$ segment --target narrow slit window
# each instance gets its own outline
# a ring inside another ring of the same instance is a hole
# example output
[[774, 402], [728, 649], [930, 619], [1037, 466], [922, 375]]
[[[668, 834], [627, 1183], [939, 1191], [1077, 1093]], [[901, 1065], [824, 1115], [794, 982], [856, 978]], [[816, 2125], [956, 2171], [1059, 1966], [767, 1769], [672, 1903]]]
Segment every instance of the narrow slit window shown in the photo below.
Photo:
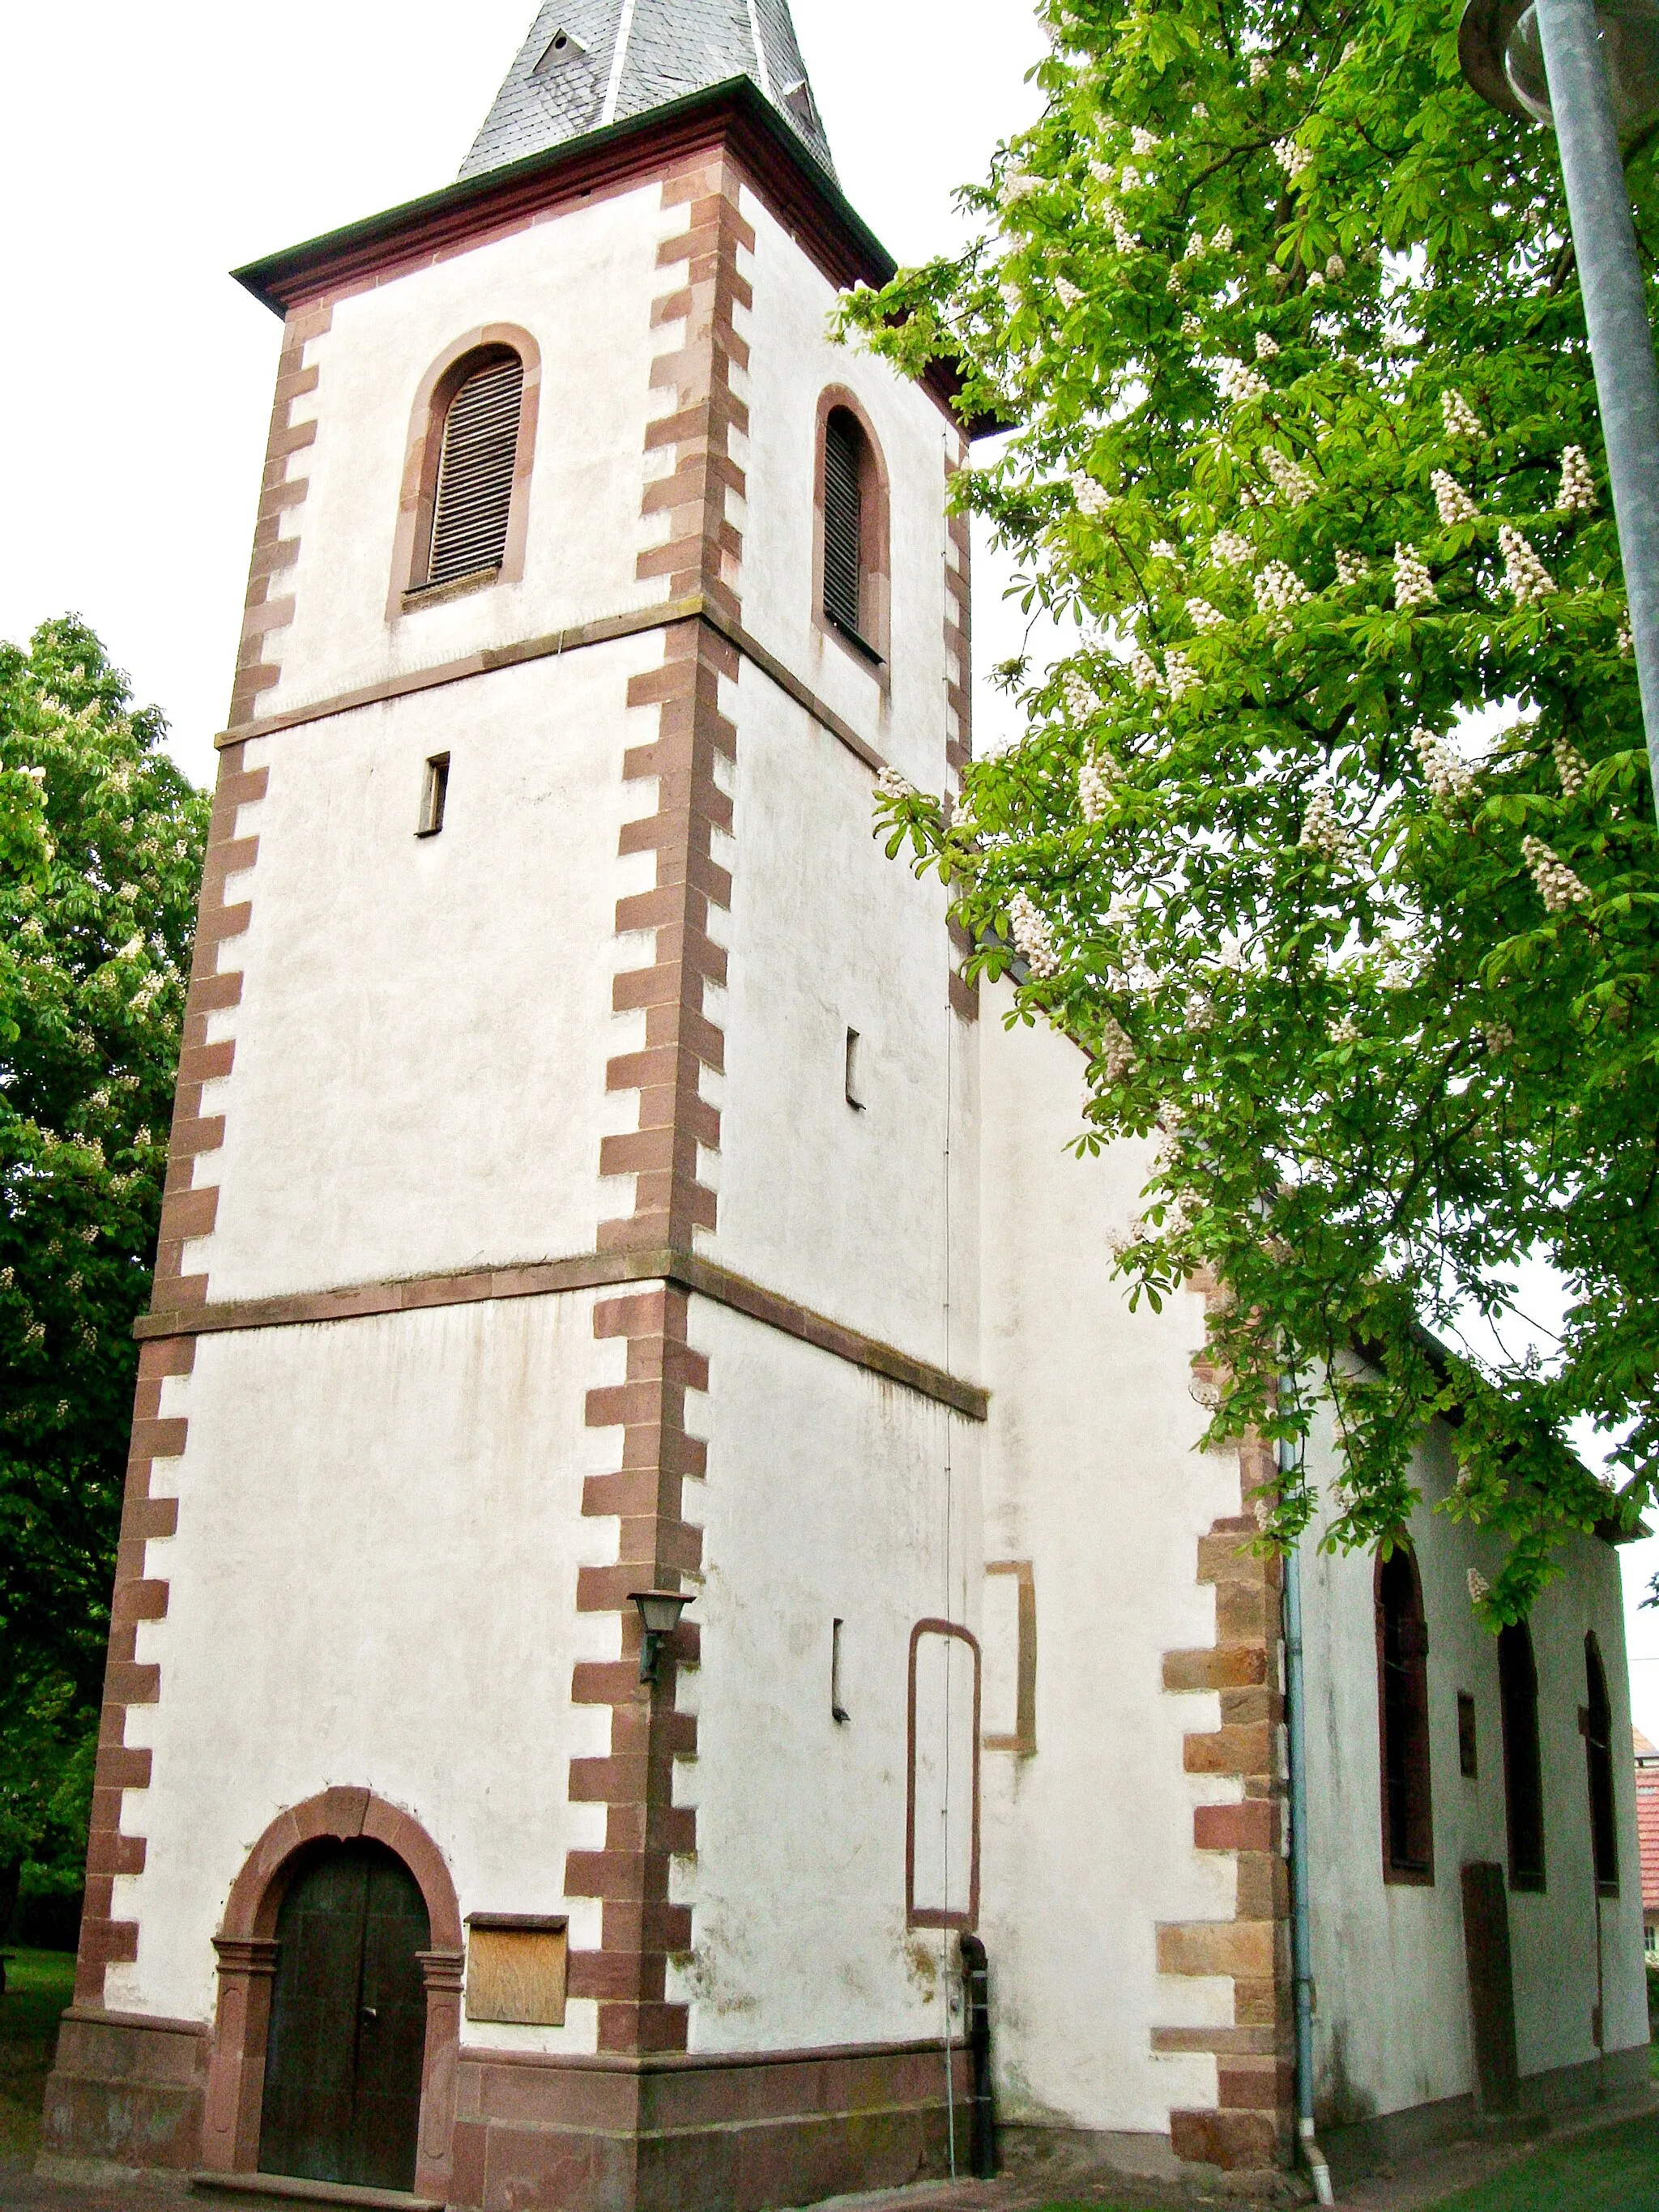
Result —
[[823, 614], [830, 622], [861, 641], [860, 619], [862, 611], [864, 436], [856, 420], [848, 410], [839, 408], [830, 413], [824, 433]]
[[516, 354], [505, 354], [482, 363], [462, 382], [451, 402], [444, 423], [427, 583], [435, 586], [500, 567], [506, 554], [523, 400], [524, 365]]
[[417, 836], [428, 837], [438, 835], [444, 827], [450, 764], [449, 755], [444, 754], [429, 758], [425, 764], [422, 802], [416, 832]]
[[1459, 1692], [1457, 1700], [1457, 1709], [1460, 1771], [1463, 1778], [1473, 1780], [1479, 1778], [1477, 1717], [1475, 1702], [1472, 1693]]
[[1386, 1881], [1432, 1883], [1433, 1845], [1427, 1675], [1427, 1634], [1418, 1571], [1412, 1553], [1402, 1547], [1377, 1567], [1376, 1590], [1382, 1805], [1383, 1869]]
[[836, 1618], [832, 1623], [830, 1685], [831, 1718], [834, 1722], [843, 1724], [851, 1717], [845, 1705], [842, 1674], [844, 1621]]
[[1597, 1640], [1593, 1632], [1585, 1637], [1587, 1702], [1581, 1723], [1585, 1740], [1593, 1854], [1597, 1889], [1603, 1896], [1619, 1893], [1619, 1863], [1611, 1703]]
[[849, 1027], [846, 1032], [844, 1076], [845, 1098], [848, 1106], [858, 1111], [864, 1111], [865, 1101], [861, 1092], [860, 1060], [860, 1033]]
[[1510, 1888], [1540, 1893], [1547, 1887], [1537, 1672], [1530, 1633], [1524, 1623], [1503, 1628], [1498, 1642]]

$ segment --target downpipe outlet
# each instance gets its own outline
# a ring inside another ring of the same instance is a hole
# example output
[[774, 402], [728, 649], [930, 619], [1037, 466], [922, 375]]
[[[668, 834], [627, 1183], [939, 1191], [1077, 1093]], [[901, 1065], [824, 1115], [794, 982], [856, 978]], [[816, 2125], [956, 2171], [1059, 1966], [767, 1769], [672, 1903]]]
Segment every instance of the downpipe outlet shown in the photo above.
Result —
[[1317, 2203], [1322, 2206], [1334, 2206], [1335, 2203], [1329, 2170], [1316, 2136], [1314, 2118], [1309, 2114], [1299, 2118], [1298, 2130], [1304, 2156], [1312, 2179]]

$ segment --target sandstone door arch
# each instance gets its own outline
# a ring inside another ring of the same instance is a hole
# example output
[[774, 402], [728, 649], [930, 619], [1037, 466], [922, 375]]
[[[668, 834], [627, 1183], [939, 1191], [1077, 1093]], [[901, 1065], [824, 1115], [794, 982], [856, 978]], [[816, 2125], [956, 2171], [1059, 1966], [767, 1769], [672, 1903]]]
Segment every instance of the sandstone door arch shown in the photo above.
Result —
[[429, 1919], [419, 1886], [402, 1861], [384, 1844], [363, 1838], [313, 1844], [293, 1875], [278, 1910], [274, 1984], [264, 2074], [258, 2162], [261, 2172], [353, 2186], [412, 2191], [416, 2172], [426, 2027], [426, 1996], [420, 1959], [429, 1942]]

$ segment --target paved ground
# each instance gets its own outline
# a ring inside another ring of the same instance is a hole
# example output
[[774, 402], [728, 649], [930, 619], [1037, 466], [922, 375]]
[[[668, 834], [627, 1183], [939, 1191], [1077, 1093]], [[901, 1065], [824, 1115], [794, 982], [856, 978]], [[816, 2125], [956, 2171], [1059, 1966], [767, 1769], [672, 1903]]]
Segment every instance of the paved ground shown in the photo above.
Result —
[[[1224, 2206], [1243, 2212], [1252, 2200], [1217, 2185], [1160, 2184], [1123, 2176], [1066, 2180], [1049, 2175], [1027, 2179], [1006, 2177], [992, 2183], [942, 2184], [838, 2198], [817, 2212], [1043, 2212], [1043, 2208], [1118, 2212], [1194, 2212], [1199, 2206]], [[1535, 2154], [1544, 2142], [1556, 2153], [1659, 2107], [1659, 2100], [1646, 2099], [1553, 2128], [1540, 2142], [1518, 2144], [1468, 2143], [1455, 2145], [1348, 2185], [1338, 2193], [1342, 2212], [1430, 2212], [1459, 2192], [1498, 2177]], [[46, 2179], [17, 2163], [0, 2160], [0, 2212], [164, 2212], [182, 2203], [220, 2212], [279, 2212], [270, 2199], [194, 2197], [146, 2181]], [[1292, 2185], [1276, 2197], [1280, 2205], [1309, 2202], [1310, 2191]]]

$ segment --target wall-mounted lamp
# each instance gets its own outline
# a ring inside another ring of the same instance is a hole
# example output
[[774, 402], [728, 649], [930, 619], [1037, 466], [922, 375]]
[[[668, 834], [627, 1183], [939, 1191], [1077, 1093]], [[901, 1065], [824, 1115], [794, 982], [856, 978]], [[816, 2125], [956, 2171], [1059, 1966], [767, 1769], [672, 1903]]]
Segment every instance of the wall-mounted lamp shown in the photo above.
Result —
[[691, 1601], [690, 1595], [659, 1589], [630, 1593], [630, 1600], [639, 1611], [642, 1631], [640, 1661], [640, 1680], [648, 1682], [657, 1680], [661, 1644], [677, 1629], [683, 1612]]

